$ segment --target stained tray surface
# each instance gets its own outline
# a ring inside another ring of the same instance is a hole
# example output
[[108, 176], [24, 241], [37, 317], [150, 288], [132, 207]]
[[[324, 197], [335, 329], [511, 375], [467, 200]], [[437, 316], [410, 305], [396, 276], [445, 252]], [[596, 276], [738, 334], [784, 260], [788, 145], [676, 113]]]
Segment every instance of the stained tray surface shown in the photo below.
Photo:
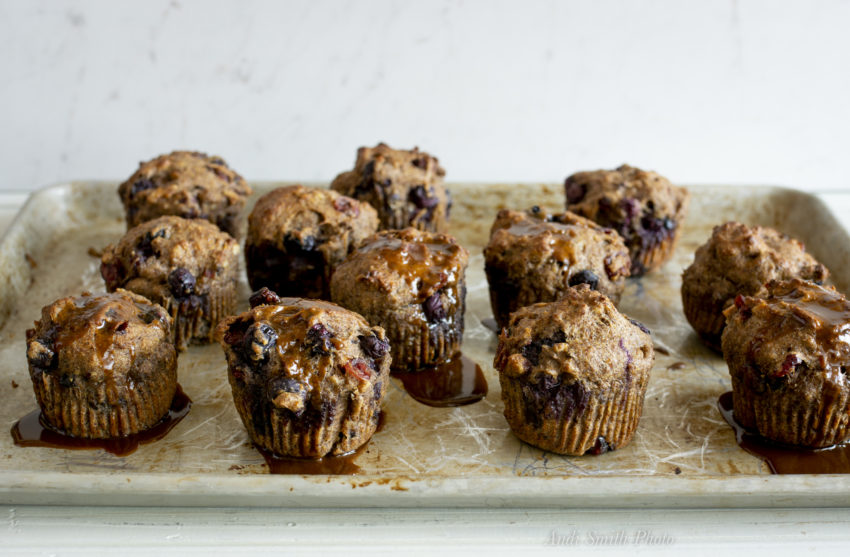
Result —
[[[190, 414], [164, 439], [123, 458], [104, 452], [15, 447], [8, 432], [17, 419], [36, 409], [25, 358], [24, 332], [39, 317], [41, 307], [60, 297], [104, 290], [97, 258], [87, 253], [119, 239], [125, 228], [114, 183], [78, 182], [45, 189], [30, 198], [0, 244], [0, 311], [4, 317], [0, 337], [0, 420], [7, 433], [0, 435], [0, 500], [7, 502], [117, 503], [128, 504], [377, 504], [507, 505], [511, 504], [654, 505], [672, 503], [718, 504], [720, 494], [733, 504], [745, 504], [743, 496], [759, 504], [809, 503], [850, 504], [850, 481], [838, 476], [772, 478], [765, 464], [737, 448], [733, 433], [716, 410], [717, 397], [731, 387], [725, 362], [700, 343], [683, 317], [679, 292], [681, 273], [715, 225], [728, 219], [773, 226], [802, 239], [810, 251], [831, 269], [835, 285], [846, 292], [850, 283], [850, 244], [845, 231], [817, 198], [784, 188], [695, 187], [682, 239], [672, 260], [657, 272], [629, 282], [619, 309], [650, 327], [657, 352], [640, 427], [630, 446], [601, 456], [569, 457], [550, 454], [517, 441], [504, 421], [498, 378], [492, 366], [497, 337], [480, 322], [491, 315], [481, 252], [498, 208], [526, 208], [535, 204], [555, 211], [563, 208], [562, 188], [549, 184], [455, 184], [451, 231], [470, 252], [464, 354], [481, 364], [490, 387], [487, 397], [474, 405], [436, 409], [413, 401], [393, 378], [384, 405], [387, 421], [355, 461], [361, 472], [354, 477], [297, 477], [268, 475], [268, 466], [251, 444], [233, 406], [220, 346], [190, 347], [179, 359], [179, 381], [194, 403]], [[240, 309], [247, 309], [248, 285], [242, 280]], [[281, 184], [255, 183], [256, 196]]]

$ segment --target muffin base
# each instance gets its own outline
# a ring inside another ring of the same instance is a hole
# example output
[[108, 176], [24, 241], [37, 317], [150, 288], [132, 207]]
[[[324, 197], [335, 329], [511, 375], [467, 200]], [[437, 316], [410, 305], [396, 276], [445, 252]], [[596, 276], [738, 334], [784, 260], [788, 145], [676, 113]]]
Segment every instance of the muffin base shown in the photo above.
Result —
[[[139, 433], [154, 426], [168, 413], [177, 388], [176, 370], [164, 374], [162, 378], [135, 384], [133, 389], [124, 389], [120, 391], [103, 383], [94, 387], [62, 386], [58, 377], [50, 373], [42, 373], [39, 380], [33, 380], [33, 388], [44, 419], [51, 427], [67, 435], [83, 438], [104, 439], [124, 437]], [[87, 394], [86, 398], [81, 398], [82, 394]]]
[[824, 448], [847, 441], [850, 436], [850, 394], [842, 393], [837, 389], [822, 391], [817, 405], [801, 404], [800, 398], [793, 393], [787, 394], [767, 388], [761, 394], [752, 392], [739, 380], [734, 375], [732, 380], [733, 394], [733, 411], [735, 420], [743, 426], [774, 442], [796, 446], [814, 448]]
[[721, 345], [721, 336], [726, 324], [725, 316], [720, 312], [714, 312], [715, 305], [711, 300], [707, 300], [703, 297], [692, 294], [683, 288], [681, 294], [684, 314], [691, 326], [707, 346], [718, 353], [722, 352]]
[[631, 441], [642, 414], [646, 383], [634, 384], [602, 394], [591, 395], [582, 391], [579, 384], [561, 386], [562, 392], [568, 393], [559, 407], [555, 400], [549, 399], [545, 406], [546, 411], [540, 413], [535, 402], [529, 399], [534, 395], [529, 391], [542, 389], [539, 384], [531, 383], [521, 378], [506, 377], [500, 373], [502, 397], [505, 407], [504, 414], [512, 431], [520, 440], [542, 449], [563, 455], [583, 455], [590, 452], [599, 453], [624, 447]]
[[176, 299], [170, 296], [153, 300], [164, 307], [173, 320], [173, 336], [175, 344], [178, 350], [183, 351], [191, 343], [205, 344], [213, 342], [215, 329], [218, 323], [226, 317], [235, 313], [237, 302], [237, 290], [235, 280], [230, 283], [203, 296], [191, 296], [180, 299]]

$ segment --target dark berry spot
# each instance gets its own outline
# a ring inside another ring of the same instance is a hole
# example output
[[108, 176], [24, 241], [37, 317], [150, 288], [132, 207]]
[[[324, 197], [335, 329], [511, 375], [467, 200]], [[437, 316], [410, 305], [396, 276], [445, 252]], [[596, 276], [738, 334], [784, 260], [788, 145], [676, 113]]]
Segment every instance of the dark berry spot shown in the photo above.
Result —
[[74, 377], [69, 374], [64, 374], [59, 377], [59, 382], [61, 386], [65, 388], [69, 388], [73, 386], [75, 382]]
[[365, 360], [358, 358], [347, 363], [343, 366], [346, 372], [356, 378], [362, 380], [369, 380], [371, 377], [371, 368]]
[[536, 205], [530, 209], [530, 210], [532, 214], [536, 215], [540, 213], [541, 211], [540, 207]]
[[42, 341], [37, 341], [29, 346], [27, 355], [29, 363], [34, 367], [46, 370], [53, 367], [55, 360], [55, 352], [49, 348]]
[[274, 305], [280, 303], [280, 297], [273, 291], [266, 287], [263, 287], [252, 294], [249, 299], [250, 307], [253, 308], [262, 305]]
[[304, 386], [296, 380], [285, 376], [281, 376], [276, 378], [269, 383], [270, 391], [275, 392], [300, 393], [306, 394], [306, 390]]
[[530, 362], [532, 366], [537, 366], [539, 362], [539, 358], [542, 351], [543, 346], [552, 346], [556, 344], [564, 343], [566, 340], [566, 334], [562, 331], [558, 331], [551, 337], [545, 338], [540, 340], [536, 340], [522, 347], [521, 352], [524, 358]]
[[645, 325], [638, 321], [630, 318], [629, 320], [632, 324], [636, 326], [642, 331], [647, 334], [651, 334], [651, 332]]
[[187, 269], [182, 267], [178, 267], [171, 272], [168, 277], [168, 283], [170, 291], [175, 298], [184, 298], [194, 293], [196, 282], [194, 275]]
[[427, 166], [427, 159], [423, 157], [421, 158], [412, 159], [411, 164], [414, 166], [421, 169], [425, 169]]
[[664, 228], [668, 230], [672, 230], [675, 229], [676, 225], [674, 221], [668, 217], [663, 218], [663, 224]]
[[100, 271], [103, 278], [106, 284], [107, 290], [112, 291], [121, 285], [121, 277], [124, 273], [122, 263], [116, 260], [110, 263], [102, 263]]
[[300, 252], [311, 252], [315, 250], [317, 245], [316, 238], [312, 236], [307, 236], [303, 238], [299, 239], [291, 235], [287, 235], [284, 239], [284, 248], [287, 253], [296, 255]]
[[580, 284], [585, 284], [589, 285], [591, 289], [596, 290], [598, 286], [599, 278], [592, 270], [581, 270], [570, 277], [568, 281], [569, 286], [576, 286]]
[[359, 343], [361, 348], [366, 355], [374, 360], [380, 359], [386, 354], [389, 349], [389, 343], [381, 339], [375, 335], [359, 335]]
[[446, 320], [447, 316], [446, 310], [443, 306], [439, 293], [435, 293], [426, 299], [422, 306], [423, 311], [427, 319], [430, 323], [434, 323]]
[[328, 354], [333, 347], [330, 339], [333, 338], [333, 334], [321, 323], [315, 323], [307, 332], [305, 338], [304, 346], [308, 350], [311, 357], [317, 358]]
[[245, 337], [245, 356], [250, 359], [256, 361], [261, 361], [266, 359], [271, 349], [275, 346], [277, 338], [277, 333], [271, 325], [261, 322], [253, 325], [249, 328]]
[[153, 247], [153, 241], [157, 238], [161, 238], [166, 237], [167, 233], [165, 229], [161, 229], [152, 233], [150, 231], [144, 234], [137, 247], [137, 251], [145, 258], [147, 258], [159, 255]]
[[128, 321], [123, 321], [116, 326], [115, 331], [117, 333], [121, 333], [125, 332], [128, 326]]
[[359, 205], [354, 203], [353, 200], [347, 197], [341, 196], [334, 199], [333, 204], [334, 209], [342, 213], [348, 214], [354, 217], [359, 216], [360, 212]]
[[[631, 198], [627, 198], [622, 200], [620, 204], [624, 215], [624, 226], [630, 226], [636, 217], [638, 217], [640, 213], [640, 203], [635, 199]], [[647, 216], [643, 218], [646, 220]]]
[[575, 182], [572, 177], [568, 177], [565, 182], [565, 190], [568, 204], [574, 204], [580, 202], [586, 196], [586, 186], [583, 184]]
[[149, 179], [143, 178], [138, 180], [132, 184], [130, 193], [131, 197], [136, 195], [140, 192], [147, 190], [152, 189], [156, 187], [154, 183]]
[[594, 446], [587, 453], [595, 455], [600, 455], [614, 449], [608, 443], [604, 437], [601, 436], [596, 439]]
[[418, 185], [411, 189], [408, 196], [409, 201], [415, 205], [418, 209], [433, 209], [439, 203], [439, 199], [435, 197], [431, 197], [423, 185]]
[[799, 357], [795, 354], [792, 353], [787, 355], [780, 368], [774, 375], [777, 377], [785, 377], [798, 367], [802, 362]]

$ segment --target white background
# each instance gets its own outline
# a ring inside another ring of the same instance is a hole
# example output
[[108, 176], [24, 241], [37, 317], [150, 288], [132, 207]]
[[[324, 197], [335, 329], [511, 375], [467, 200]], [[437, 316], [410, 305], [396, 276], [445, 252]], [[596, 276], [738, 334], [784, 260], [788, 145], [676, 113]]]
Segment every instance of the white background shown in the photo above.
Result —
[[558, 181], [575, 170], [617, 166], [623, 162], [656, 170], [679, 183], [775, 184], [822, 190], [848, 187], [844, 171], [850, 148], [850, 1], [698, 1], [494, 2], [476, 1], [394, 2], [385, 0], [277, 2], [265, 1], [0, 1], [0, 189], [32, 189], [63, 180], [81, 178], [124, 179], [140, 161], [179, 147], [218, 153], [248, 179], [327, 180], [353, 164], [356, 148], [383, 140], [398, 148], [417, 145], [440, 157], [451, 181]]

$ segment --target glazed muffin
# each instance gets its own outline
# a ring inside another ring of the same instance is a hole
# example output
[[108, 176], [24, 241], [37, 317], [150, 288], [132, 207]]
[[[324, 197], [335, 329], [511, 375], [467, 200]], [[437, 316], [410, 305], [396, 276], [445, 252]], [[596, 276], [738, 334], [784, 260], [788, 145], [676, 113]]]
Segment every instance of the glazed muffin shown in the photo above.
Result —
[[58, 431], [75, 437], [101, 439], [123, 437], [141, 432], [157, 424], [168, 412], [177, 388], [177, 355], [172, 339], [170, 318], [163, 308], [136, 294], [118, 289], [115, 293], [94, 296], [85, 292], [82, 296], [62, 298], [43, 308], [41, 318], [27, 333], [27, 359], [36, 399], [47, 424]]
[[850, 439], [850, 379], [847, 374], [850, 364], [850, 302], [834, 289], [798, 279], [787, 281], [771, 282], [755, 296], [737, 296], [733, 305], [726, 309], [727, 324], [722, 334], [722, 349], [732, 380], [734, 417], [740, 424], [775, 442], [820, 449]]
[[338, 267], [331, 280], [332, 301], [364, 316], [369, 322], [385, 329], [392, 348], [394, 371], [414, 370], [441, 363], [449, 359], [459, 350], [463, 334], [466, 289], [464, 276], [469, 253], [449, 235], [418, 231], [409, 229], [382, 231], [368, 239]]
[[450, 195], [443, 182], [445, 172], [436, 158], [415, 148], [411, 150], [395, 150], [380, 142], [375, 148], [361, 147], [358, 151], [354, 169], [340, 174], [332, 181], [331, 188], [343, 194], [371, 204], [377, 210], [381, 229], [399, 229], [410, 227], [433, 232], [443, 232], [447, 230], [451, 201]]
[[279, 298], [272, 292], [265, 289], [251, 297], [253, 309], [240, 315], [227, 318], [218, 328], [228, 364], [228, 376], [236, 408], [251, 439], [260, 448], [280, 456], [317, 458], [348, 453], [358, 448], [370, 439], [378, 425], [381, 403], [386, 389], [391, 358], [386, 337], [381, 327], [371, 327], [361, 316], [327, 302], [294, 298]]
[[615, 229], [623, 238], [631, 256], [631, 276], [640, 276], [662, 265], [672, 256], [688, 206], [689, 194], [685, 188], [674, 186], [665, 178], [653, 172], [623, 165], [615, 170], [605, 171], [579, 172], [568, 177], [565, 182], [566, 204], [567, 209], [593, 220], [602, 226]]
[[494, 365], [499, 374], [505, 416], [514, 434], [522, 441], [551, 452], [570, 455], [597, 454], [624, 447], [630, 442], [639, 422], [654, 356], [652, 340], [646, 328], [618, 312], [609, 298], [584, 284], [567, 290], [558, 302], [536, 304], [519, 309], [511, 315], [508, 325], [500, 334]]
[[251, 288], [255, 290], [266, 287], [281, 295], [328, 299], [331, 273], [359, 243], [378, 230], [377, 212], [369, 205], [329, 190], [310, 188], [297, 185], [273, 190], [259, 199], [248, 219], [248, 232], [245, 248], [248, 278]]
[[800, 278], [822, 284], [828, 277], [828, 270], [805, 251], [803, 243], [771, 228], [755, 226], [751, 227], [735, 222], [727, 222], [714, 228], [710, 239], [698, 248], [693, 262], [683, 273], [681, 292], [684, 313], [691, 325], [709, 347], [719, 351], [721, 335], [726, 322], [722, 311], [732, 303], [736, 295], [752, 296], [770, 281]]
[[117, 244], [108, 246], [104, 251], [101, 263], [101, 273], [110, 292], [122, 288], [144, 296], [164, 307], [173, 320], [173, 336], [178, 349], [183, 350], [190, 343], [207, 343], [212, 341], [215, 328], [220, 320], [235, 312], [239, 266], [240, 250], [238, 242], [229, 235], [205, 220], [190, 220], [172, 216], [164, 216], [141, 224], [131, 229]]
[[611, 229], [602, 228], [589, 220], [569, 212], [560, 214], [548, 214], [535, 207], [527, 212], [504, 210], [499, 212], [491, 229], [490, 240], [484, 251], [485, 265], [493, 314], [500, 327], [507, 325], [509, 314], [519, 308], [535, 303], [557, 301], [569, 287], [584, 283], [608, 296], [614, 304], [618, 303], [629, 273], [630, 264], [629, 253], [621, 237]]
[[233, 170], [219, 157], [188, 151], [176, 151], [139, 164], [139, 169], [128, 179], [119, 186], [118, 192], [125, 209], [127, 228], [132, 228], [143, 222], [165, 215], [172, 215], [192, 219], [205, 219], [215, 224], [221, 229], [235, 237], [239, 236], [239, 215], [251, 190], [243, 178]]

